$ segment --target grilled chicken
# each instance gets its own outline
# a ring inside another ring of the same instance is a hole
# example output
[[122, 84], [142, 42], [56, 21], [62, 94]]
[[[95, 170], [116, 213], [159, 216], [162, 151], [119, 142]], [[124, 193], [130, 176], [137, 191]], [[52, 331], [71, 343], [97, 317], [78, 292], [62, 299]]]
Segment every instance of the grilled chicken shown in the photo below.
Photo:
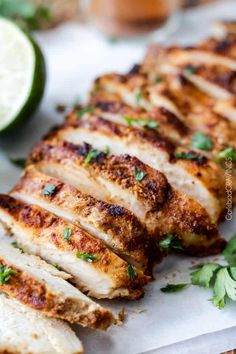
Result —
[[207, 211], [215, 223], [218, 220], [225, 207], [224, 179], [221, 170], [217, 165], [201, 155], [195, 154], [193, 159], [188, 159], [188, 156], [192, 153], [191, 150], [176, 149], [171, 143], [156, 132], [151, 129], [144, 131], [130, 127], [125, 126], [105, 120], [102, 117], [92, 116], [84, 120], [82, 119], [73, 124], [60, 127], [51, 134], [51, 138], [65, 140], [76, 144], [84, 142], [91, 144], [95, 148], [103, 151], [107, 146], [113, 155], [128, 154], [137, 158], [144, 163], [155, 169], [160, 171], [166, 175], [170, 184], [177, 189], [187, 194], [198, 201]]
[[[21, 202], [7, 195], [0, 195], [0, 219], [3, 224], [12, 233], [16, 236], [18, 244], [29, 253], [40, 256], [52, 264], [56, 264], [61, 268], [73, 276], [72, 281], [83, 291], [97, 298], [111, 298], [118, 297], [137, 298], [143, 295], [143, 285], [147, 283], [150, 277], [145, 276], [142, 272], [131, 266], [109, 250], [101, 241], [96, 239], [89, 234], [78, 227], [65, 221], [50, 213], [36, 206]], [[47, 189], [47, 193], [52, 195], [52, 190]]]
[[69, 275], [56, 269], [54, 266], [48, 264], [44, 261], [37, 257], [26, 254], [3, 241], [0, 241], [0, 268], [1, 272], [0, 276], [4, 277], [0, 284], [0, 290], [15, 298], [25, 304], [45, 314], [46, 316], [60, 318], [68, 321], [72, 323], [76, 323], [93, 328], [105, 329], [113, 323], [114, 319], [111, 312], [102, 308], [87, 297], [65, 280], [71, 277]]
[[[107, 203], [96, 199], [87, 194], [82, 193], [77, 189], [70, 185], [62, 182], [56, 178], [49, 177], [37, 170], [35, 166], [29, 166], [20, 180], [14, 188], [10, 195], [25, 202], [38, 205], [46, 209], [64, 219], [81, 227], [94, 236], [100, 239], [116, 253], [133, 265], [145, 271], [148, 265], [148, 259], [152, 259], [152, 252], [150, 243], [145, 229], [135, 216], [127, 210], [117, 205]], [[50, 196], [45, 196], [44, 191], [47, 185], [51, 185], [55, 186], [55, 192]]]
[[1, 293], [0, 298], [0, 349], [0, 353], [9, 354], [79, 354], [83, 353], [83, 347], [79, 339], [68, 325], [64, 321], [44, 317], [38, 311], [31, 309], [14, 299], [10, 298]]
[[91, 149], [90, 145], [74, 145], [68, 142], [46, 141], [36, 146], [31, 154], [29, 163], [34, 163], [40, 171], [51, 176], [58, 177], [65, 182], [69, 183], [83, 191], [89, 190], [96, 197], [103, 200], [116, 203], [132, 211], [146, 226], [150, 234], [154, 234], [158, 241], [168, 233], [175, 234], [180, 240], [184, 248], [190, 253], [202, 255], [216, 252], [220, 250], [224, 243], [220, 238], [215, 226], [211, 222], [209, 217], [204, 208], [185, 194], [177, 191], [170, 187], [164, 175], [144, 164], [136, 158], [128, 156], [111, 156], [101, 153], [87, 164], [84, 163]]
[[145, 70], [151, 70], [157, 73], [163, 73], [167, 74], [172, 73], [180, 73], [188, 80], [201, 90], [209, 95], [218, 99], [228, 99], [233, 98], [236, 92], [236, 61], [218, 54], [214, 54], [203, 50], [201, 51], [193, 48], [180, 48], [172, 47], [166, 48], [158, 45], [154, 45], [149, 50], [144, 61]]
[[229, 58], [233, 60], [236, 60], [236, 31], [235, 34], [230, 34], [223, 38], [219, 39], [213, 38], [209, 38], [201, 42], [197, 47], [198, 48], [205, 51], [218, 54]]

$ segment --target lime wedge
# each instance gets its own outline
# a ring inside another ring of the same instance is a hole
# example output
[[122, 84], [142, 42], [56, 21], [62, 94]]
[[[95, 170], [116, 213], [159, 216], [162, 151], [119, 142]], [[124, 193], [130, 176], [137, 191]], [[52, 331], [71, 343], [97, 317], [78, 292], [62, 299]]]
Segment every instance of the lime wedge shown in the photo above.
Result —
[[12, 22], [0, 17], [0, 105], [0, 133], [5, 132], [13, 131], [26, 120], [29, 118], [36, 109], [43, 95], [46, 75], [45, 70], [45, 64], [43, 56], [38, 46], [30, 35], [26, 34], [16, 25]]

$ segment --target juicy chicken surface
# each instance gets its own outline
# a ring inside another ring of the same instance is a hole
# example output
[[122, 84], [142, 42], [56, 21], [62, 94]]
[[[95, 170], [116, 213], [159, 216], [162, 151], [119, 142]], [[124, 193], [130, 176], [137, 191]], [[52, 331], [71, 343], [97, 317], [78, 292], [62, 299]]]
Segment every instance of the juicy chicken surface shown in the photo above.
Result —
[[6, 354], [83, 354], [83, 348], [82, 344], [71, 328], [64, 321], [44, 317], [41, 313], [26, 306], [14, 299], [8, 297], [4, 294], [0, 294], [0, 339], [0, 352]]
[[167, 140], [151, 129], [144, 131], [112, 122], [96, 116], [92, 116], [84, 120], [82, 119], [73, 124], [60, 127], [51, 134], [51, 138], [65, 140], [76, 144], [85, 142], [90, 144], [96, 149], [103, 151], [108, 147], [111, 154], [115, 155], [128, 154], [137, 158], [145, 164], [165, 174], [170, 184], [175, 188], [187, 194], [192, 198], [197, 200], [207, 211], [215, 223], [225, 209], [224, 177], [220, 169], [216, 163], [210, 161], [204, 156], [197, 154], [194, 159], [176, 158], [177, 154], [184, 152], [188, 154], [192, 151], [180, 148], [176, 148]]
[[10, 275], [9, 279], [0, 284], [0, 290], [15, 298], [21, 302], [45, 314], [46, 316], [60, 318], [68, 321], [72, 323], [76, 323], [93, 328], [105, 329], [114, 322], [114, 318], [111, 312], [102, 308], [87, 297], [65, 280], [71, 276], [58, 270], [53, 266], [48, 264], [38, 257], [26, 254], [3, 241], [0, 241], [0, 264], [5, 270], [10, 269]]
[[[112, 201], [130, 210], [144, 223], [151, 234], [155, 233], [155, 236], [159, 239], [168, 233], [172, 233], [177, 235], [186, 249], [191, 253], [200, 255], [217, 252], [223, 246], [224, 242], [220, 238], [215, 225], [212, 224], [209, 217], [204, 208], [185, 194], [175, 190], [170, 186], [163, 174], [149, 167], [133, 157], [125, 156], [108, 156], [102, 153], [95, 159], [92, 159], [88, 165], [83, 164], [91, 148], [88, 144], [76, 145], [65, 142], [52, 141], [48, 142], [45, 141], [37, 146], [30, 155], [29, 163], [34, 163], [39, 170], [51, 176], [58, 177], [67, 182], [82, 190], [89, 187], [90, 192], [98, 198], [102, 198], [106, 201]], [[135, 171], [141, 171], [146, 175], [143, 179], [139, 181], [135, 179]], [[81, 184], [86, 179], [86, 185]]]
[[[37, 255], [51, 263], [56, 264], [61, 268], [73, 276], [72, 281], [83, 291], [97, 298], [112, 298], [117, 297], [138, 298], [143, 295], [143, 286], [148, 282], [149, 278], [140, 271], [134, 268], [111, 251], [99, 240], [95, 238], [80, 228], [36, 206], [21, 202], [7, 195], [0, 195], [0, 219], [2, 223], [9, 231], [15, 235], [18, 243], [23, 249], [32, 254]], [[70, 236], [65, 240], [65, 229], [68, 235], [68, 228]]]
[[[153, 248], [150, 243], [150, 239], [147, 234], [146, 230], [135, 216], [125, 208], [99, 200], [87, 194], [81, 192], [71, 185], [64, 183], [60, 180], [46, 175], [38, 171], [34, 165], [28, 166], [20, 180], [11, 192], [11, 196], [28, 203], [35, 204], [49, 211], [70, 222], [80, 226], [92, 235], [101, 240], [116, 253], [133, 265], [143, 270], [147, 270], [149, 259], [152, 259]], [[54, 193], [50, 196], [43, 195], [45, 188], [49, 185], [53, 185], [55, 189]]]

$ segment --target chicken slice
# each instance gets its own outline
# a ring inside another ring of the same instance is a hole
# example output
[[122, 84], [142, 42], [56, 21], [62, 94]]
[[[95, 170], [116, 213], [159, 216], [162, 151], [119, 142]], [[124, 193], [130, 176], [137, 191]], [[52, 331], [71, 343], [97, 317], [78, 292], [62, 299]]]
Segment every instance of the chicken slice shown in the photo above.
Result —
[[9, 278], [4, 278], [0, 283], [0, 290], [15, 298], [25, 304], [45, 314], [46, 316], [60, 318], [68, 321], [72, 323], [78, 323], [84, 326], [93, 328], [104, 329], [108, 327], [114, 322], [114, 318], [111, 312], [102, 308], [83, 294], [64, 279], [70, 277], [69, 275], [56, 269], [54, 266], [48, 264], [38, 257], [25, 254], [20, 250], [10, 245], [3, 241], [0, 241], [0, 266], [4, 275], [4, 270], [9, 274]]
[[209, 52], [215, 53], [229, 58], [233, 60], [236, 60], [236, 31], [235, 34], [230, 34], [223, 38], [218, 39], [214, 38], [208, 38], [200, 43], [197, 47], [202, 50]]
[[83, 347], [79, 339], [68, 325], [64, 321], [44, 317], [41, 313], [26, 306], [16, 300], [9, 297], [2, 293], [0, 296], [0, 339], [0, 352], [10, 354], [79, 354], [83, 353]]
[[128, 154], [137, 158], [144, 163], [155, 169], [160, 171], [166, 175], [170, 184], [177, 189], [184, 192], [197, 201], [205, 208], [211, 217], [213, 222], [217, 221], [225, 208], [226, 197], [224, 191], [224, 177], [221, 170], [216, 163], [209, 161], [206, 157], [196, 154], [194, 159], [187, 159], [192, 150], [183, 151], [175, 148], [165, 139], [155, 131], [151, 129], [144, 131], [130, 127], [107, 121], [100, 117], [92, 116], [85, 120], [81, 119], [72, 125], [66, 125], [59, 128], [52, 133], [51, 137], [71, 142], [75, 144], [85, 142], [92, 145], [96, 149], [104, 151], [107, 146], [113, 155]]
[[[234, 97], [236, 92], [236, 61], [226, 57], [202, 51], [203, 55], [201, 56], [210, 56], [214, 58], [212, 61], [208, 60], [202, 60], [195, 49], [187, 49], [171, 47], [167, 48], [158, 45], [154, 45], [149, 50], [144, 61], [144, 70], [168, 74], [177, 74], [181, 73], [184, 77], [205, 93], [217, 99], [229, 99]], [[185, 57], [186, 52], [192, 54]], [[186, 58], [190, 56], [189, 60]]]
[[[145, 229], [135, 216], [127, 210], [117, 205], [107, 203], [96, 199], [87, 194], [82, 193], [77, 189], [70, 185], [62, 182], [56, 178], [49, 177], [39, 171], [33, 165], [28, 167], [18, 183], [11, 192], [12, 196], [25, 202], [38, 205], [43, 208], [74, 224], [80, 226], [92, 235], [101, 240], [116, 253], [133, 265], [143, 270], [147, 269], [149, 259], [151, 260], [153, 251], [150, 244], [150, 240]], [[50, 196], [45, 196], [43, 192], [47, 185], [53, 185], [55, 189], [54, 193]]]
[[[12, 233], [16, 236], [18, 244], [29, 253], [37, 255], [51, 263], [56, 264], [61, 268], [73, 276], [72, 281], [83, 291], [97, 298], [111, 298], [118, 297], [137, 298], [143, 295], [143, 285], [147, 283], [150, 277], [145, 276], [142, 272], [131, 266], [109, 250], [101, 241], [96, 239], [78, 227], [74, 225], [64, 221], [56, 216], [36, 206], [21, 202], [7, 195], [0, 195], [0, 219], [3, 224]], [[48, 185], [47, 193], [50, 193]]]
[[109, 156], [101, 153], [87, 164], [84, 163], [91, 149], [89, 145], [74, 145], [70, 143], [53, 141], [43, 142], [36, 146], [31, 154], [29, 163], [35, 163], [37, 168], [44, 173], [58, 178], [73, 185], [83, 191], [89, 190], [92, 195], [106, 201], [116, 203], [132, 211], [146, 226], [150, 234], [153, 234], [158, 242], [166, 235], [171, 233], [178, 237], [187, 252], [201, 255], [218, 252], [224, 243], [220, 237], [216, 228], [211, 222], [209, 217], [204, 208], [185, 194], [171, 188], [164, 175], [144, 164], [134, 157], [126, 156]]

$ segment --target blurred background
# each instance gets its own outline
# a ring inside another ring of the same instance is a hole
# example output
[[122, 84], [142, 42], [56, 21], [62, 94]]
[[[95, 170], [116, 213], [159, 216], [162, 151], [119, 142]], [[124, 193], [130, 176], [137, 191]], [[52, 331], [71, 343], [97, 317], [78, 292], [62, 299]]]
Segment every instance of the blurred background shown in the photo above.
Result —
[[186, 8], [201, 5], [204, 3], [212, 2], [215, 0], [66, 0], [0, 0], [0, 15], [16, 20], [21, 25], [31, 30], [52, 28], [65, 21], [74, 20], [80, 22], [88, 22], [95, 25], [99, 29], [107, 35], [118, 38], [123, 38], [137, 36], [146, 34], [164, 27], [171, 20], [176, 19], [176, 14], [182, 8]]

